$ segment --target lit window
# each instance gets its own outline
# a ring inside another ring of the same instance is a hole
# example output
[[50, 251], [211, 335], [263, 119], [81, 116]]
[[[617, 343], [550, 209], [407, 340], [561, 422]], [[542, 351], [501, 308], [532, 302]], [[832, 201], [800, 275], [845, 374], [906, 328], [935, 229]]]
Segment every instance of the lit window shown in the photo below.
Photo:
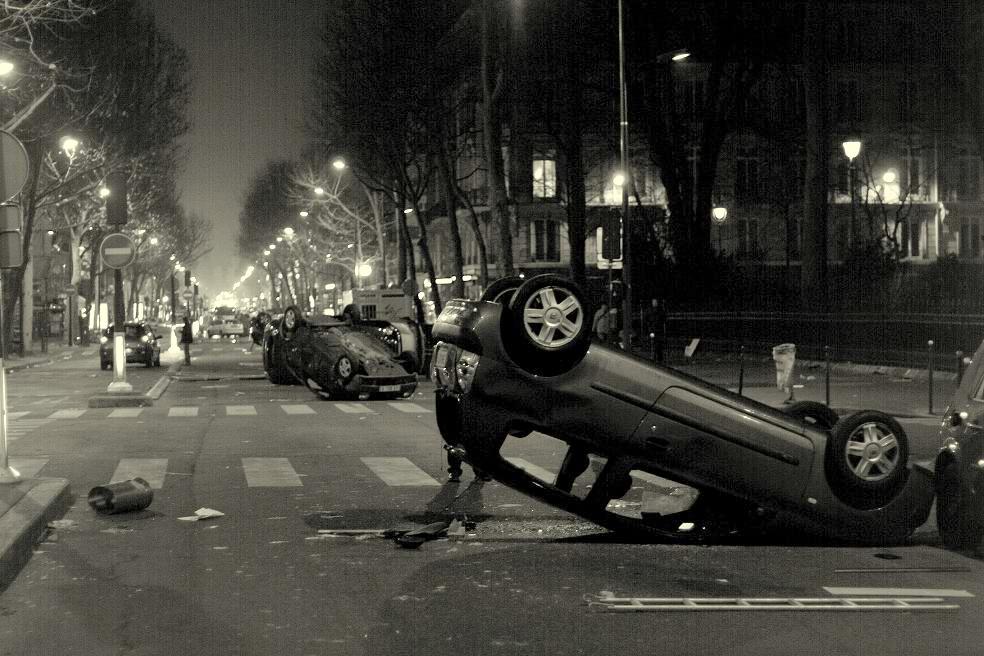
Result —
[[553, 152], [535, 152], [533, 158], [532, 164], [533, 178], [533, 196], [536, 198], [555, 198], [557, 193], [556, 182], [556, 161]]

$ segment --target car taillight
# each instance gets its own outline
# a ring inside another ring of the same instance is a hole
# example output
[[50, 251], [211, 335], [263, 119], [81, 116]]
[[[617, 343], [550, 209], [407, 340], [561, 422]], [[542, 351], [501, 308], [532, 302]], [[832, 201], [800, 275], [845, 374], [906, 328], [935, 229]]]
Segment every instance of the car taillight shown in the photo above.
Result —
[[455, 391], [459, 393], [467, 393], [471, 386], [480, 358], [477, 354], [462, 350], [459, 354], [454, 368], [455, 372]]

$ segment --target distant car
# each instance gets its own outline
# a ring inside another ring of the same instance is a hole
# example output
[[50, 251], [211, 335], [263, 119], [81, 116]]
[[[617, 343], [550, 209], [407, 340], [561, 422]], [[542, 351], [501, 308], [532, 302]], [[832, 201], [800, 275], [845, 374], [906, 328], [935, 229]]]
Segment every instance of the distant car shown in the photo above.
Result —
[[937, 499], [937, 525], [943, 545], [952, 549], [974, 549], [984, 538], [984, 342], [981, 342], [951, 401], [945, 411], [940, 434], [943, 445], [935, 461], [935, 475]]
[[[127, 363], [142, 363], [149, 367], [160, 367], [160, 336], [156, 334], [149, 324], [142, 322], [126, 322], [124, 326], [125, 354]], [[100, 363], [101, 369], [105, 370], [113, 368], [114, 346], [114, 326], [110, 325], [100, 336]]]
[[[592, 311], [583, 292], [569, 280], [549, 273], [524, 281], [518, 278], [495, 281], [478, 302], [456, 299], [447, 304], [434, 326], [435, 347], [430, 372], [436, 386], [436, 420], [443, 438], [456, 454], [502, 483], [612, 529], [639, 532], [662, 539], [692, 540], [771, 525], [792, 526], [827, 537], [872, 542], [903, 540], [927, 519], [934, 498], [930, 472], [908, 466], [908, 438], [895, 419], [878, 411], [863, 411], [842, 417], [818, 402], [800, 402], [784, 412], [664, 366], [590, 341]], [[625, 514], [609, 504], [625, 496], [633, 486], [631, 472], [636, 470], [682, 483], [699, 491], [693, 505], [678, 512]], [[552, 482], [536, 478], [500, 455], [507, 436], [525, 437], [535, 430], [567, 443], [566, 454]], [[593, 456], [600, 470], [583, 496], [575, 492], [575, 482], [588, 471]]]
[[298, 308], [291, 306], [286, 309], [282, 318], [267, 323], [263, 341], [263, 364], [269, 380], [276, 384], [306, 384], [323, 398], [387, 396], [394, 398], [411, 396], [418, 386], [416, 374], [407, 372], [398, 356], [401, 351], [398, 331], [392, 327], [386, 328], [383, 322], [349, 322], [336, 317], [317, 317], [305, 318]]
[[212, 322], [206, 329], [206, 333], [209, 338], [216, 337], [242, 336], [247, 334], [242, 321], [238, 319], [231, 319], [228, 318]]

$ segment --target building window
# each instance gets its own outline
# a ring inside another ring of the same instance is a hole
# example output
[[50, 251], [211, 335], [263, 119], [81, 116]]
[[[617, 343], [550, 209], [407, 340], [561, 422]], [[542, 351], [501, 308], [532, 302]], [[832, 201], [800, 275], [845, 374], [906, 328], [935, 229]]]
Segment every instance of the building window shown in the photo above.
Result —
[[900, 181], [905, 187], [905, 195], [915, 198], [925, 198], [927, 195], [927, 190], [923, 176], [924, 169], [923, 158], [919, 153], [918, 149], [912, 148], [906, 150], [902, 160], [903, 170], [900, 176]]
[[556, 262], [560, 260], [559, 245], [559, 230], [560, 224], [556, 221], [544, 219], [545, 220], [535, 220], [530, 223], [530, 260], [536, 262]]
[[762, 197], [762, 190], [760, 178], [760, 161], [752, 149], [739, 147], [736, 160], [736, 181], [735, 195], [739, 202], [751, 202], [760, 201]]
[[737, 236], [738, 240], [737, 249], [739, 257], [747, 258], [756, 256], [760, 250], [758, 238], [759, 230], [759, 221], [755, 218], [737, 220]]
[[532, 164], [533, 180], [533, 198], [551, 199], [557, 196], [556, 176], [556, 160], [553, 151], [534, 152]]
[[980, 257], [981, 251], [981, 235], [980, 224], [976, 222], [966, 222], [961, 225], [960, 233], [959, 256], [965, 258], [976, 258]]
[[956, 161], [956, 167], [954, 185], [956, 196], [955, 200], [964, 201], [978, 200], [980, 196], [980, 159], [975, 156], [961, 156]]

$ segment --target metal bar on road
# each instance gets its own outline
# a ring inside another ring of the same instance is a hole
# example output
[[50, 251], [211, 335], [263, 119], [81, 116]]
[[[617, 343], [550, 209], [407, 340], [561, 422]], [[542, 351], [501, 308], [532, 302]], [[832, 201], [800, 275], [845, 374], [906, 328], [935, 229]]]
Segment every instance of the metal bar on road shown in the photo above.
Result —
[[795, 611], [866, 611], [957, 610], [961, 606], [954, 604], [946, 604], [941, 597], [918, 597], [904, 598], [900, 597], [844, 598], [831, 597], [823, 598], [650, 598], [636, 597], [618, 598], [605, 596], [585, 595], [585, 600], [589, 606], [599, 611], [632, 612], [675, 611]]

